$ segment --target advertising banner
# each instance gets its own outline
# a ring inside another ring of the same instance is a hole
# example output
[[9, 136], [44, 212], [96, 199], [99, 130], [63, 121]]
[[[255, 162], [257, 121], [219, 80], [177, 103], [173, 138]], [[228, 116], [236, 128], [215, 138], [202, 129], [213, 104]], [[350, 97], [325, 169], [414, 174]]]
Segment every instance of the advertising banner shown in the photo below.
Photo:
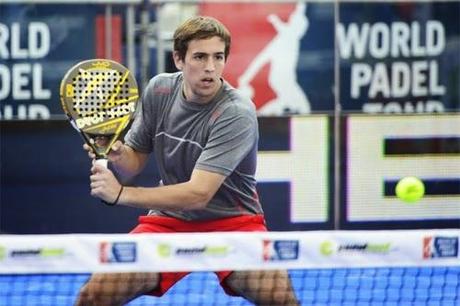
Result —
[[446, 2], [388, 2], [375, 3], [344, 3], [340, 4], [339, 21], [336, 28], [336, 34], [340, 59], [340, 100], [344, 111], [371, 113], [441, 113], [460, 110], [460, 22], [460, 1]]
[[[296, 3], [246, 3], [232, 4], [206, 3], [200, 5], [200, 13], [215, 16], [226, 24], [233, 36], [233, 46], [226, 75], [229, 82], [253, 98], [260, 116], [329, 112], [334, 110], [336, 86], [339, 93], [338, 101], [343, 111], [370, 113], [440, 113], [460, 110], [460, 24], [460, 3], [455, 1], [443, 2], [358, 2], [338, 3], [338, 15], [335, 14], [333, 2]], [[234, 12], [240, 18], [235, 18], [228, 11]]]
[[81, 60], [96, 57], [96, 16], [101, 13], [101, 9], [95, 6], [81, 5], [44, 5], [36, 4], [12, 5], [0, 4], [0, 120], [18, 119], [22, 120], [49, 119], [54, 115], [62, 115], [59, 99], [59, 88], [61, 79], [69, 68]]
[[[253, 98], [260, 116], [273, 116], [330, 111], [334, 109], [333, 87], [334, 83], [334, 7], [332, 2], [312, 3], [298, 2], [300, 3], [208, 3], [200, 4], [200, 14], [215, 16], [227, 26], [232, 34], [232, 48], [225, 76], [231, 84]], [[229, 10], [235, 14], [228, 14]]]
[[[222, 3], [208, 2], [198, 4], [198, 14], [217, 16], [232, 32], [232, 48], [224, 76], [234, 86], [253, 99], [261, 116], [273, 116], [332, 112], [339, 104], [343, 111], [365, 113], [440, 113], [460, 110], [460, 24], [460, 5], [459, 1], [411, 2], [340, 2], [336, 11], [334, 1], [303, 3]], [[66, 70], [80, 60], [103, 55], [105, 35], [102, 5], [0, 4], [0, 114], [2, 119], [47, 119], [54, 114], [62, 114], [57, 100], [59, 82]], [[120, 33], [124, 18], [114, 15], [111, 25], [113, 52], [118, 59], [122, 59], [121, 50], [123, 42]]]
[[460, 235], [458, 230], [409, 230], [404, 231], [335, 231], [289, 232], [216, 233], [136, 234], [102, 235], [98, 234], [86, 235], [0, 235], [0, 274], [46, 273], [139, 272], [199, 271], [294, 269], [344, 268], [369, 267], [412, 267], [459, 266], [459, 243]]

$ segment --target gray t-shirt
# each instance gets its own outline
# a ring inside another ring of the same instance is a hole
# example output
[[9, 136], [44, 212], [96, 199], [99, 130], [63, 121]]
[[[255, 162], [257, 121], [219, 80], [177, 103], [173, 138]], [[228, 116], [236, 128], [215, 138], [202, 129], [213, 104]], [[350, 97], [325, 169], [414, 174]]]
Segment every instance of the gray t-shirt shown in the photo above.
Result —
[[206, 220], [245, 215], [263, 214], [256, 189], [255, 173], [258, 138], [258, 124], [254, 104], [248, 99], [243, 97], [224, 80], [223, 86], [210, 103], [200, 104], [186, 101], [182, 92], [183, 81], [182, 72], [170, 74], [160, 74], [151, 79], [144, 92], [139, 109], [130, 130], [125, 137], [125, 143], [137, 151], [144, 153], [154, 153], [162, 181], [164, 185], [174, 184], [188, 181], [194, 168], [217, 173], [226, 176], [225, 181], [205, 208], [201, 210], [175, 211], [151, 210], [149, 214], [175, 217], [184, 220]]

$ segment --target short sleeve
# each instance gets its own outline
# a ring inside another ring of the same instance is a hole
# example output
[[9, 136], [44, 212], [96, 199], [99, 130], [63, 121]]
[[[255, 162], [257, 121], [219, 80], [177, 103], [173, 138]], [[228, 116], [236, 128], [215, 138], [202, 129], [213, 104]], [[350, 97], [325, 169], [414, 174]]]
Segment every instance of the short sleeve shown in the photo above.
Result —
[[153, 134], [155, 130], [155, 122], [154, 109], [155, 101], [153, 93], [154, 83], [154, 79], [152, 79], [147, 86], [142, 96], [140, 103], [136, 112], [134, 120], [128, 132], [125, 137], [125, 143], [137, 151], [144, 153], [148, 153], [152, 152], [153, 148], [154, 135]]

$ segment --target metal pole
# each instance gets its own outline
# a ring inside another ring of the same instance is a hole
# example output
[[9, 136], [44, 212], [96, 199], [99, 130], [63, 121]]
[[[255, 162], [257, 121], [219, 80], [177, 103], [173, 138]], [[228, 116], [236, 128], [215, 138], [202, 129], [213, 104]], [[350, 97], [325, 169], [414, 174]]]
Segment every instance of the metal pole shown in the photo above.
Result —
[[161, 4], [157, 4], [157, 12], [160, 12], [157, 14], [156, 27], [156, 51], [157, 69], [157, 73], [161, 73], [165, 72], [166, 68], [165, 67], [165, 46], [164, 41], [162, 36], [161, 19], [162, 17], [160, 11], [161, 13]]
[[105, 7], [105, 57], [109, 59], [112, 59], [112, 5], [108, 3]]
[[339, 8], [339, 0], [335, 0], [334, 3], [334, 84], [335, 82], [334, 91], [334, 203], [334, 229], [336, 230], [340, 229], [341, 211], [341, 194], [340, 190], [341, 182], [341, 169], [340, 134], [341, 115], [340, 92], [340, 56], [338, 48], [338, 44], [336, 34], [337, 25], [340, 23]]
[[149, 77], [150, 59], [150, 52], [148, 44], [149, 36], [149, 29], [150, 23], [149, 12], [148, 7], [149, 9], [149, 2], [145, 0], [142, 6], [141, 17], [141, 68], [140, 66], [141, 72], [141, 89], [145, 86], [148, 81]]
[[136, 71], [135, 48], [135, 14], [133, 5], [128, 5], [126, 13], [126, 25], [127, 47], [127, 66], [133, 75], [136, 75]]

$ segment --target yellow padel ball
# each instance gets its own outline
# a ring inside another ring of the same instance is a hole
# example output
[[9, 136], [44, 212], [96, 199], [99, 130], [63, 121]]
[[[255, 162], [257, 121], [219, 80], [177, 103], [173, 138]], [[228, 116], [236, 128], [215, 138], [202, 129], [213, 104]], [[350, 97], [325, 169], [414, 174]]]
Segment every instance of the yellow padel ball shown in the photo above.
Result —
[[425, 193], [425, 187], [423, 182], [419, 178], [415, 177], [405, 177], [398, 182], [395, 189], [395, 192], [398, 198], [405, 202], [410, 203], [415, 203], [423, 197]]

